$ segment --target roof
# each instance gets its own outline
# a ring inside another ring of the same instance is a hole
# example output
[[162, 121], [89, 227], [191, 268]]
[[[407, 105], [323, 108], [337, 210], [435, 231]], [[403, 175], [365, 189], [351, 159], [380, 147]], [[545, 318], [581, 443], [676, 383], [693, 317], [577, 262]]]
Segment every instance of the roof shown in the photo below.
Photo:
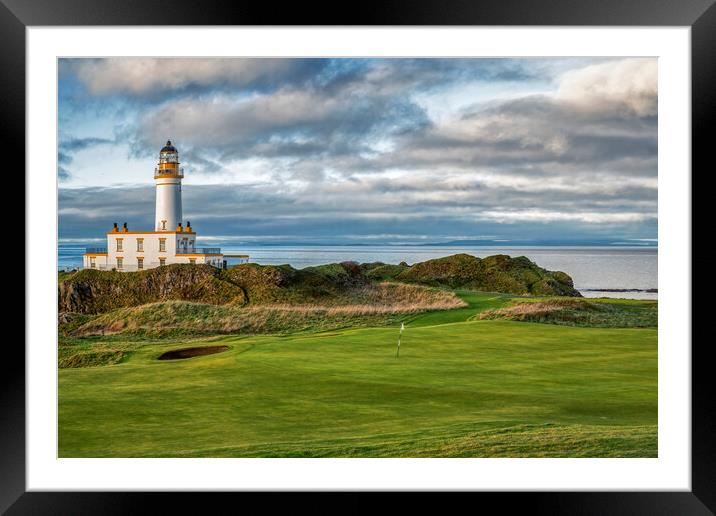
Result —
[[167, 152], [176, 153], [178, 152], [176, 148], [171, 144], [171, 140], [167, 140], [167, 141], [166, 145], [162, 148], [160, 152], [163, 153]]

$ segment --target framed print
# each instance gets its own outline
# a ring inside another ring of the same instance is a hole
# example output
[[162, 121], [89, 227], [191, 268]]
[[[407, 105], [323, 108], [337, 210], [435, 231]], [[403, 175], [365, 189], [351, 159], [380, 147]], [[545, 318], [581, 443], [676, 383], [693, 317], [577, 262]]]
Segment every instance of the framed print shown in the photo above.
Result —
[[425, 3], [410, 11], [388, 2], [318, 27], [311, 12], [266, 13], [262, 8], [189, 3], [132, 5], [98, 2], [89, 10], [71, 2], [3, 2], [3, 137], [10, 152], [23, 148], [26, 197], [26, 349], [6, 361], [2, 507], [13, 514], [51, 510], [74, 513], [121, 512], [158, 492], [337, 491], [466, 491], [539, 512], [707, 514], [714, 510], [713, 411], [704, 345], [692, 337], [692, 169], [704, 166], [713, 113], [715, 7], [708, 1], [691, 1], [677, 7], [658, 3], [491, 2], [474, 5]]

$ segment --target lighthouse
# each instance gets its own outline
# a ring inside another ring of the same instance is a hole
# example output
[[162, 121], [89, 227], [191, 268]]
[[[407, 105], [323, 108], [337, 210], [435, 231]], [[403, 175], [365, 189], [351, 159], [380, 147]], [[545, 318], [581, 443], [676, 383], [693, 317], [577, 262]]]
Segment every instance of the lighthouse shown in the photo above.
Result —
[[[184, 225], [182, 221], [182, 209], [181, 184], [183, 177], [183, 170], [179, 166], [178, 152], [169, 139], [165, 146], [160, 150], [158, 163], [154, 170], [156, 197], [154, 227], [149, 231], [131, 231], [126, 221], [120, 227], [118, 222], [114, 222], [111, 229], [106, 233], [108, 246], [100, 248], [87, 248], [84, 254], [84, 267], [91, 269], [121, 271], [140, 271], [173, 264], [206, 264], [218, 267], [225, 267], [224, 255], [219, 248], [198, 247], [196, 239], [197, 235], [189, 221]], [[238, 258], [245, 262], [249, 259], [247, 255], [225, 256]]]
[[182, 223], [182, 209], [181, 186], [184, 171], [179, 166], [178, 152], [169, 139], [166, 144], [160, 151], [159, 160], [154, 176], [156, 193], [155, 231], [173, 231]]

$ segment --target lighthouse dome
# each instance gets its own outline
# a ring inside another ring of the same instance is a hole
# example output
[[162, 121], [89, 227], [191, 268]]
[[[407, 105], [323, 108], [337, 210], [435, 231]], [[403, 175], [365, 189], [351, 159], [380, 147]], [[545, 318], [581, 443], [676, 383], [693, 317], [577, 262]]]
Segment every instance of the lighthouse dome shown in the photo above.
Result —
[[171, 140], [167, 140], [167, 141], [166, 145], [162, 148], [160, 152], [163, 153], [176, 153], [178, 152], [176, 148], [171, 144]]

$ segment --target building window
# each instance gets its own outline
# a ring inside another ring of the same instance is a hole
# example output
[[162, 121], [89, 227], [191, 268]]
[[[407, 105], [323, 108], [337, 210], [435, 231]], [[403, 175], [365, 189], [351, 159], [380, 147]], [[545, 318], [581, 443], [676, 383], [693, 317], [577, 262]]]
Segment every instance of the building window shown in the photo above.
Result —
[[143, 240], [144, 239], [141, 238], [137, 239], [137, 252], [142, 252], [144, 251], [143, 246]]
[[166, 230], [166, 220], [162, 220], [161, 223], [162, 224], [161, 227], [162, 230]]
[[92, 268], [96, 268], [96, 261], [95, 257], [90, 257], [90, 267]]
[[189, 263], [193, 265], [196, 264], [196, 259], [194, 258], [190, 258], [189, 261]]
[[122, 257], [118, 257], [116, 258], [117, 262], [117, 269], [123, 269], [123, 259]]
[[138, 257], [137, 260], [137, 268], [139, 269], [143, 269], [144, 258], [142, 257]]
[[123, 250], [123, 239], [117, 239], [116, 242], [116, 251], [118, 252], [122, 252]]
[[159, 251], [162, 252], [166, 252], [166, 239], [162, 238], [160, 238], [159, 241]]
[[159, 258], [159, 262], [160, 266], [164, 266], [166, 263], [166, 258]]

